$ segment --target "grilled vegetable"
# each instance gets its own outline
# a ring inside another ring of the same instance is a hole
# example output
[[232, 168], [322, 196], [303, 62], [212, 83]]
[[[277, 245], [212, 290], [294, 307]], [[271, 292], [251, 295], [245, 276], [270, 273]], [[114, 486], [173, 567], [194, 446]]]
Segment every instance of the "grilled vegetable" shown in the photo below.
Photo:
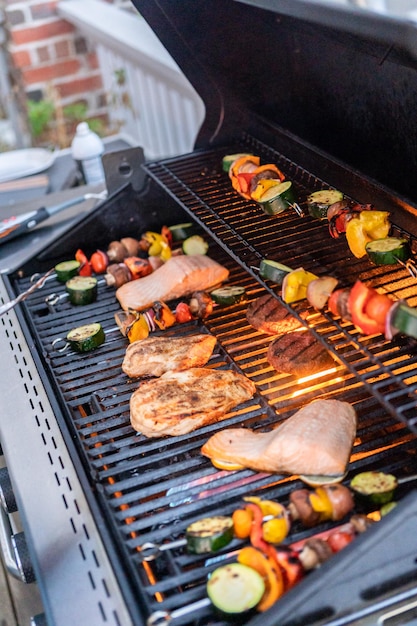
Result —
[[194, 291], [190, 299], [189, 304], [190, 310], [193, 315], [199, 318], [203, 319], [209, 316], [213, 311], [214, 304], [213, 300], [210, 295], [206, 292], [202, 291]]
[[323, 220], [327, 219], [327, 214], [329, 207], [335, 203], [343, 200], [343, 193], [337, 190], [328, 189], [330, 190], [322, 190], [311, 193], [307, 199], [307, 208], [310, 215], [315, 218]]
[[399, 302], [393, 311], [390, 322], [393, 328], [400, 332], [413, 338], [417, 338], [417, 310], [409, 306], [405, 303]]
[[290, 501], [288, 507], [292, 520], [300, 520], [305, 527], [312, 527], [319, 523], [327, 520], [340, 521], [347, 513], [353, 509], [354, 503], [353, 497], [351, 492], [348, 488], [341, 484], [330, 484], [317, 487], [313, 492], [306, 489], [300, 489], [293, 491], [290, 495]]
[[332, 315], [338, 316], [347, 321], [351, 321], [351, 315], [349, 309], [349, 300], [350, 290], [347, 288], [343, 289], [340, 289], [333, 291], [329, 298], [328, 302], [328, 306], [329, 310], [334, 314]]
[[208, 250], [208, 243], [199, 235], [193, 235], [185, 239], [182, 245], [182, 249], [185, 254], [189, 255], [200, 254], [205, 255]]
[[275, 215], [283, 212], [293, 205], [296, 201], [293, 185], [291, 181], [286, 181], [272, 186], [262, 194], [258, 201], [259, 204], [265, 213], [269, 215]]
[[380, 294], [374, 289], [357, 280], [355, 284], [350, 291], [348, 303], [349, 309], [353, 322], [361, 332], [367, 335], [376, 334], [385, 332], [386, 322], [386, 318], [390, 309], [394, 303], [386, 294]]
[[247, 546], [240, 550], [237, 558], [239, 563], [250, 567], [261, 575], [265, 583], [265, 591], [260, 601], [255, 608], [260, 612], [267, 611], [279, 598], [284, 592], [284, 582], [282, 573], [280, 568], [271, 555], [265, 555], [259, 550], [251, 546]]
[[177, 322], [180, 323], [185, 323], [191, 321], [193, 318], [190, 308], [188, 304], [184, 302], [181, 302], [177, 304], [175, 311], [175, 317]]
[[122, 262], [118, 263], [113, 263], [108, 265], [105, 276], [105, 280], [107, 285], [112, 287], [117, 288], [130, 281], [132, 278], [129, 268]]
[[96, 348], [103, 344], [105, 340], [105, 333], [100, 323], [93, 323], [75, 328], [68, 332], [66, 338], [72, 349], [78, 352], [87, 352]]
[[207, 584], [207, 594], [214, 607], [228, 616], [239, 615], [245, 614], [257, 606], [265, 592], [265, 584], [261, 575], [253, 568], [241, 563], [231, 563], [220, 567], [213, 571]]
[[174, 225], [169, 227], [172, 237], [173, 241], [177, 242], [178, 241], [182, 241], [193, 235], [194, 225], [190, 222], [184, 223]]
[[105, 273], [106, 270], [109, 263], [109, 261], [106, 253], [100, 250], [98, 250], [92, 254], [90, 258], [90, 263], [92, 268], [95, 273], [100, 274]]
[[307, 271], [302, 268], [298, 268], [285, 275], [282, 285], [282, 294], [283, 300], [287, 303], [292, 303], [306, 298], [308, 284], [313, 280], [317, 279], [317, 276]]
[[215, 303], [221, 306], [228, 306], [239, 303], [246, 299], [246, 291], [244, 287], [234, 286], [227, 286], [216, 289], [209, 294]]
[[312, 280], [307, 287], [306, 296], [309, 303], [318, 310], [320, 310], [324, 308], [337, 284], [337, 279], [331, 276], [325, 276]]
[[388, 212], [372, 210], [365, 210], [360, 212], [356, 216], [349, 220], [346, 226], [346, 236], [349, 247], [353, 255], [359, 259], [366, 255], [366, 245], [373, 240], [387, 238], [390, 229], [389, 214]]
[[161, 233], [150, 231], [148, 231], [142, 235], [142, 240], [148, 244], [149, 246], [147, 251], [149, 256], [158, 256], [164, 261], [168, 260], [172, 256], [172, 251], [168, 240], [166, 236]]
[[398, 485], [398, 481], [394, 475], [376, 471], [368, 471], [357, 474], [350, 482], [350, 487], [354, 492], [356, 497], [360, 503], [367, 505], [375, 505], [380, 506], [392, 500], [395, 490]]
[[87, 257], [84, 252], [80, 249], [77, 249], [76, 253], [75, 254], [75, 259], [80, 262], [81, 265], [79, 269], [78, 274], [81, 276], [91, 276], [92, 274], [92, 268], [90, 263]]
[[293, 271], [292, 269], [276, 261], [267, 259], [262, 259], [260, 263], [259, 272], [263, 279], [264, 278], [270, 280], [276, 284], [281, 285], [286, 275]]
[[387, 238], [374, 240], [365, 244], [365, 249], [368, 256], [372, 263], [376, 265], [392, 265], [396, 264], [400, 261], [405, 261], [411, 257], [411, 250], [408, 240], [403, 238], [389, 237], [385, 237]]
[[189, 525], [186, 530], [187, 549], [194, 554], [198, 554], [214, 552], [219, 550], [226, 546], [233, 538], [234, 533], [233, 528], [233, 521], [231, 517], [223, 516], [215, 516], [201, 519]]
[[222, 167], [223, 171], [228, 173], [232, 164], [239, 159], [243, 157], [254, 156], [248, 153], [233, 153], [235, 154], [225, 155], [222, 160]]
[[74, 260], [63, 261], [63, 262], [57, 264], [54, 269], [55, 269], [56, 277], [59, 282], [65, 283], [71, 278], [77, 275], [81, 266], [81, 262], [74, 259]]
[[90, 304], [96, 300], [97, 296], [97, 278], [90, 276], [75, 276], [66, 282], [66, 290], [68, 293], [70, 302], [75, 305], [85, 305]]

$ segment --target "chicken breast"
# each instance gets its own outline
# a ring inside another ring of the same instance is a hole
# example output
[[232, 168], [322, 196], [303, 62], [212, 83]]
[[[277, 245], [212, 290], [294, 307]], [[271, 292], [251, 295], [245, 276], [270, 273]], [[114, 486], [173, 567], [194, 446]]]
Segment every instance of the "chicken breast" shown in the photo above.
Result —
[[178, 298], [197, 290], [206, 290], [219, 284], [228, 278], [229, 271], [224, 267], [206, 255], [178, 255], [170, 258], [167, 262], [150, 274], [137, 280], [131, 281], [123, 285], [116, 290], [116, 296], [123, 309], [143, 310], [151, 306], [157, 300], [167, 301]]
[[144, 381], [133, 394], [130, 401], [130, 417], [133, 428], [148, 437], [159, 437], [167, 435], [182, 435], [208, 424], [224, 419], [232, 408], [250, 399], [255, 394], [255, 385], [246, 377], [232, 370], [225, 370], [205, 368], [191, 368], [182, 372], [167, 372], [159, 378]]
[[200, 333], [192, 335], [179, 337], [153, 336], [131, 343], [127, 348], [121, 369], [130, 377], [153, 376], [157, 377], [168, 371], [181, 371], [186, 369], [205, 365], [211, 356], [217, 339], [209, 334]]
[[315, 475], [338, 475], [344, 473], [350, 457], [351, 450], [356, 434], [356, 412], [350, 404], [335, 400], [316, 400], [301, 409], [271, 432], [256, 432], [243, 428], [226, 429], [215, 434], [204, 444], [201, 450], [202, 454], [212, 459], [230, 462], [257, 471], [276, 473]]

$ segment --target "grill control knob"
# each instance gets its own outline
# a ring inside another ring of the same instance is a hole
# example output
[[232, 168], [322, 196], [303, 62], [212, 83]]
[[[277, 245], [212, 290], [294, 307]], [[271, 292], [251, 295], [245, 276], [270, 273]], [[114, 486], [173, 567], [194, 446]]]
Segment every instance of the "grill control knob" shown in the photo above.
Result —
[[42, 613], [31, 617], [30, 620], [30, 626], [47, 626], [46, 616]]
[[18, 508], [14, 494], [8, 470], [5, 466], [4, 468], [0, 468], [0, 504], [3, 508], [7, 514], [16, 512]]

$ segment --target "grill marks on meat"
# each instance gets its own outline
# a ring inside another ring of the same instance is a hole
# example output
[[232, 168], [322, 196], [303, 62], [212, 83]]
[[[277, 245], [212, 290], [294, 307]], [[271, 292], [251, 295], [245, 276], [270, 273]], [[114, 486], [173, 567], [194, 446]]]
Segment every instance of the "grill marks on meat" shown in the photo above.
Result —
[[335, 366], [335, 362], [323, 345], [308, 331], [302, 332], [292, 332], [274, 339], [268, 348], [267, 355], [267, 359], [271, 366], [280, 372], [293, 375], [299, 378], [313, 374]]
[[263, 472], [329, 476], [343, 474], [349, 461], [351, 450], [356, 434], [356, 412], [349, 403], [332, 400], [316, 400], [302, 408], [280, 425], [270, 432], [255, 432], [245, 428], [237, 428], [225, 429], [213, 435], [203, 446], [201, 450], [202, 454], [212, 459], [234, 463], [253, 470]]
[[182, 372], [167, 372], [159, 378], [142, 382], [137, 390], [132, 394], [130, 402], [130, 420], [133, 428], [148, 437], [154, 437], [182, 435], [201, 427], [224, 419], [230, 410], [253, 397], [256, 386], [245, 376], [232, 370], [203, 368], [191, 368]]
[[224, 267], [206, 255], [178, 255], [172, 257], [152, 273], [142, 278], [126, 283], [117, 289], [116, 296], [124, 310], [132, 309], [140, 311], [150, 307], [157, 300], [167, 301], [175, 299], [198, 290], [206, 290], [219, 284], [228, 278], [229, 271]]
[[160, 376], [168, 371], [179, 371], [194, 367], [206, 365], [211, 356], [217, 340], [214, 336], [209, 334], [200, 333], [191, 335], [178, 337], [157, 336], [151, 337], [131, 343], [127, 348], [122, 365], [122, 369], [129, 377]]
[[272, 335], [286, 333], [301, 327], [302, 325], [282, 304], [278, 302], [274, 296], [267, 294], [256, 299], [249, 303], [246, 313], [246, 317], [249, 324], [257, 330]]

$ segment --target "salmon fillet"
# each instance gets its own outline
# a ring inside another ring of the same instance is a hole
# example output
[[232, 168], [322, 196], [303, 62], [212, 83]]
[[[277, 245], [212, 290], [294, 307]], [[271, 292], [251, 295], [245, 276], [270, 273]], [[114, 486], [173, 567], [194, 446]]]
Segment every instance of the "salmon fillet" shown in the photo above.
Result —
[[116, 297], [124, 310], [130, 309], [139, 311], [150, 307], [157, 300], [167, 301], [178, 298], [197, 290], [206, 290], [219, 284], [228, 278], [229, 271], [224, 267], [206, 255], [178, 255], [172, 257], [165, 263], [151, 274], [123, 285], [116, 290]]
[[155, 336], [131, 343], [127, 348], [121, 369], [130, 377], [153, 376], [157, 377], [168, 371], [179, 371], [194, 367], [202, 366], [206, 364], [211, 356], [217, 340], [213, 335], [201, 333], [179, 337]]
[[336, 475], [344, 473], [350, 457], [351, 450], [356, 434], [356, 412], [350, 404], [335, 400], [315, 400], [298, 411], [283, 423], [270, 432], [256, 432], [243, 428], [226, 429], [215, 434], [202, 446], [201, 453], [209, 458], [239, 464], [246, 468], [263, 472], [314, 475]]
[[144, 381], [133, 394], [130, 401], [130, 417], [133, 428], [148, 437], [159, 437], [167, 435], [180, 435], [188, 433], [198, 428], [224, 419], [232, 408], [250, 399], [255, 394], [255, 386], [247, 377], [232, 370], [225, 370], [205, 368], [191, 368], [182, 372], [167, 372], [159, 378]]

